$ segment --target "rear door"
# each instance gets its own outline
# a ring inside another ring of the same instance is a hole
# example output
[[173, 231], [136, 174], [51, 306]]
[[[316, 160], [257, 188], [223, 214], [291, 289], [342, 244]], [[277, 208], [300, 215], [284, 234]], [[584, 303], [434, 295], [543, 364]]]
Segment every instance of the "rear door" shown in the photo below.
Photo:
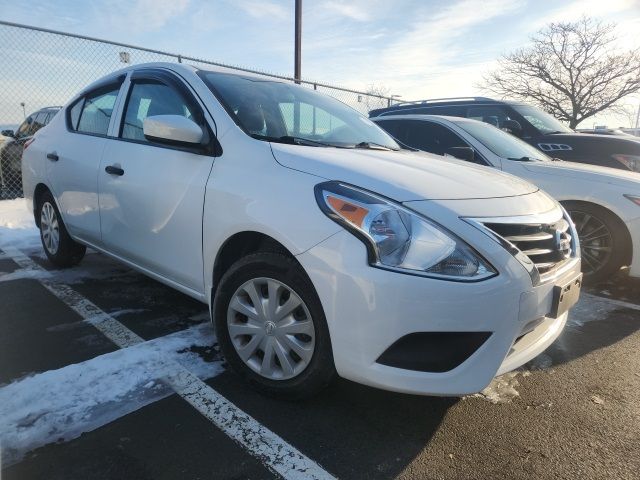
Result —
[[[98, 177], [102, 238], [107, 250], [153, 273], [157, 274], [199, 294], [203, 294], [202, 220], [205, 186], [215, 158], [200, 148], [172, 146], [155, 142], [144, 137], [143, 122], [146, 117], [169, 114], [184, 116], [191, 119], [212, 134], [205, 120], [203, 111], [190, 89], [179, 79], [169, 72], [158, 70], [140, 70], [133, 74], [127, 87], [128, 91], [120, 118], [117, 138], [107, 140]], [[118, 169], [118, 174], [106, 172], [108, 166]]]
[[52, 137], [47, 152], [47, 172], [50, 186], [55, 196], [66, 226], [73, 236], [95, 245], [101, 244], [97, 181], [101, 157], [109, 131], [114, 110], [124, 76], [111, 80], [87, 92], [66, 110], [65, 126], [61, 126], [59, 138]]

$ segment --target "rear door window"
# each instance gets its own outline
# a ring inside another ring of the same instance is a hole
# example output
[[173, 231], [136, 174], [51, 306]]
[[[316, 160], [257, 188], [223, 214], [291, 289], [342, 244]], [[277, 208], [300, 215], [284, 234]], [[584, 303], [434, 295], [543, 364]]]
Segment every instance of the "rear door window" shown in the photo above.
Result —
[[440, 155], [447, 153], [449, 148], [456, 147], [468, 147], [468, 145], [455, 133], [443, 126], [435, 123], [424, 121], [407, 121], [405, 128], [406, 139], [405, 143], [415, 148]]
[[[77, 126], [77, 132], [107, 136], [110, 121], [119, 91], [119, 86], [114, 86], [107, 89], [100, 89], [99, 91], [86, 95]], [[74, 106], [71, 110], [70, 115], [70, 119], [73, 126]]]
[[[396, 132], [394, 136], [402, 143], [406, 145], [423, 151], [440, 155], [447, 155], [456, 156], [449, 149], [455, 147], [468, 147], [472, 148], [465, 140], [456, 133], [445, 126], [430, 121], [408, 120], [402, 121], [391, 121], [395, 124], [392, 128]], [[473, 163], [484, 165], [488, 164], [480, 154], [474, 148], [474, 158]], [[391, 122], [384, 122], [385, 128]]]
[[383, 120], [385, 121], [374, 122], [393, 137], [397, 140], [400, 140], [400, 135], [402, 132], [402, 122], [394, 120]]
[[35, 115], [35, 116], [34, 120], [29, 131], [29, 135], [33, 135], [34, 134], [39, 130], [46, 125], [46, 119], [48, 115], [46, 112], [40, 112]]
[[45, 120], [45, 125], [48, 125], [54, 117], [55, 116], [57, 112], [49, 112]]
[[31, 115], [25, 119], [18, 129], [16, 133], [16, 138], [26, 137], [29, 133], [29, 131], [34, 120], [35, 115]]

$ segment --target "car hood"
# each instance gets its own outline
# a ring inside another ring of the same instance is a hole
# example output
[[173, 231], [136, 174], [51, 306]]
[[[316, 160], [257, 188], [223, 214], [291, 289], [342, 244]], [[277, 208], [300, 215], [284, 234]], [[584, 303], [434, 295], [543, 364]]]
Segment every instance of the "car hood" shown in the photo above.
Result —
[[337, 180], [367, 189], [401, 202], [415, 200], [444, 200], [512, 197], [536, 192], [538, 188], [525, 180], [488, 168], [430, 154], [407, 151], [387, 151], [367, 149], [344, 149], [302, 146], [272, 143], [271, 148], [276, 161], [286, 167], [315, 175], [328, 180]]
[[612, 135], [604, 135], [585, 133], [573, 132], [571, 133], [562, 133], [545, 135], [538, 140], [543, 143], [567, 143], [573, 146], [582, 146], [586, 148], [595, 148], [599, 147], [608, 149], [612, 153], [635, 153], [640, 151], [640, 137]]
[[610, 184], [630, 187], [635, 191], [640, 191], [640, 173], [624, 170], [566, 161], [555, 161], [551, 162], [527, 162], [523, 164], [525, 169], [532, 172], [537, 173], [553, 175], [557, 177], [565, 177], [590, 181], [605, 182]]

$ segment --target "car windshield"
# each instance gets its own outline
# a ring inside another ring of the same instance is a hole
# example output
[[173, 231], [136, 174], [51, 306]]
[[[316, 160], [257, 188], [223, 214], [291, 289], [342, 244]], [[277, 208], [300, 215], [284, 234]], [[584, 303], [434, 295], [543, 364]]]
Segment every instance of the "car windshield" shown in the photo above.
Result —
[[512, 108], [518, 112], [521, 115], [543, 134], [562, 133], [571, 133], [574, 131], [552, 116], [535, 107], [527, 105], [512, 105]]
[[498, 128], [483, 122], [477, 121], [465, 120], [463, 121], [454, 121], [457, 125], [468, 133], [499, 157], [515, 160], [528, 161], [550, 161], [551, 159], [547, 155], [521, 140], [503, 131]]
[[252, 137], [262, 140], [320, 147], [362, 148], [399, 150], [399, 146], [391, 137], [375, 124], [352, 108], [337, 100], [304, 87], [290, 83], [216, 72], [199, 71], [199, 75], [238, 124]]

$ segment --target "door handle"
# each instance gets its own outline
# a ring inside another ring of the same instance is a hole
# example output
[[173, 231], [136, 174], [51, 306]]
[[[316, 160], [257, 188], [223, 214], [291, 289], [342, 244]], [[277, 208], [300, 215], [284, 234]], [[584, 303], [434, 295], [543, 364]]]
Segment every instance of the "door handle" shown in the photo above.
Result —
[[124, 174], [124, 170], [122, 168], [111, 165], [106, 167], [105, 168], [105, 172], [112, 175], [122, 176]]
[[56, 162], [60, 159], [56, 153], [57, 152], [49, 152], [51, 153], [47, 153], [46, 157], [50, 160]]

